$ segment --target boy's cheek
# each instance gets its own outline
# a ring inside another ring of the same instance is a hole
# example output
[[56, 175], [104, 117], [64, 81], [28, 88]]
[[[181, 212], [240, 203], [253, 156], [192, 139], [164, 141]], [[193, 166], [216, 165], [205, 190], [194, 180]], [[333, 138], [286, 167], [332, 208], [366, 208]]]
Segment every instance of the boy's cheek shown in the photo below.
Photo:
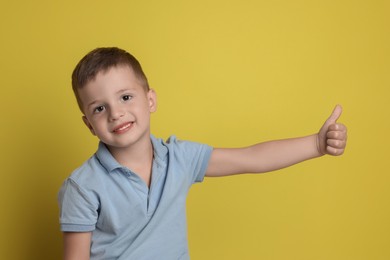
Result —
[[92, 134], [96, 136], [96, 133], [92, 125], [91, 124], [87, 125], [87, 126]]
[[84, 117], [83, 115], [82, 119], [84, 123], [88, 128], [91, 132], [92, 134], [96, 136], [96, 134], [91, 124], [85, 115]]
[[94, 130], [92, 129], [94, 128], [89, 128], [91, 132], [95, 137], [96, 135], [96, 134]]

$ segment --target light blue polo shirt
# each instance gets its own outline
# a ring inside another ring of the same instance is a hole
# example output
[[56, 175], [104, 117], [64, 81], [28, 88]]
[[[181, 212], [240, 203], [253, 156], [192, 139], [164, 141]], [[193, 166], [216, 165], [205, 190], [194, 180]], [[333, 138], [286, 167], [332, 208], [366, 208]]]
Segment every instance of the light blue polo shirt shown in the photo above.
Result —
[[87, 232], [92, 231], [91, 259], [154, 260], [168, 260], [189, 259], [187, 236], [186, 211], [185, 203], [188, 191], [192, 184], [203, 180], [212, 150], [210, 146], [193, 142], [177, 140], [175, 136], [170, 137], [166, 142], [151, 135], [152, 142], [154, 149], [154, 156], [150, 189], [140, 177], [116, 161], [103, 143], [99, 144], [98, 151], [69, 177], [65, 181], [59, 193], [60, 217], [61, 230], [65, 232]]

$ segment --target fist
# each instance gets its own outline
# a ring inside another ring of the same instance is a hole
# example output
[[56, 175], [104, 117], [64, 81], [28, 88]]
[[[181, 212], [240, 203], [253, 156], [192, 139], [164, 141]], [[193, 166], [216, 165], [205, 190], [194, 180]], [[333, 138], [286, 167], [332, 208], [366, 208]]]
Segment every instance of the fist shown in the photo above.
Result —
[[321, 128], [317, 136], [317, 148], [320, 154], [324, 155], [327, 154], [335, 156], [343, 155], [346, 145], [347, 141], [347, 130], [346, 126], [342, 124], [337, 122], [342, 113], [342, 107], [339, 105], [337, 105], [330, 116], [325, 122]]

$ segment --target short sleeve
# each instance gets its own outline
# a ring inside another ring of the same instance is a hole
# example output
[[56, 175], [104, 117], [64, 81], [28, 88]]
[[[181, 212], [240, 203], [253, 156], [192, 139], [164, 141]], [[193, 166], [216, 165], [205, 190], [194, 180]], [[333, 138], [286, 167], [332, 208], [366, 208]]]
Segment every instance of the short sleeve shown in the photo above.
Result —
[[202, 182], [204, 178], [208, 165], [211, 155], [213, 148], [205, 144], [198, 143], [189, 141], [185, 141], [177, 140], [175, 136], [172, 136], [166, 141], [175, 147], [175, 154], [178, 161], [185, 165], [185, 166], [192, 175], [192, 183], [197, 182]]
[[93, 192], [89, 191], [89, 192], [78, 185], [75, 181], [69, 178], [63, 183], [58, 195], [58, 199], [60, 211], [60, 219], [61, 231], [66, 232], [86, 232], [93, 231], [97, 222], [99, 205], [97, 196]]

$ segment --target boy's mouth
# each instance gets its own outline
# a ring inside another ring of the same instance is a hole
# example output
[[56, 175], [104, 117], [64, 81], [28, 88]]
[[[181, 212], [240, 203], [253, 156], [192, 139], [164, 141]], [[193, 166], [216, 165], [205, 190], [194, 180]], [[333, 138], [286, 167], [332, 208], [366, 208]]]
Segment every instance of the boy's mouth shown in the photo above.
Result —
[[113, 129], [113, 133], [117, 133], [118, 134], [123, 133], [130, 129], [132, 127], [133, 123], [134, 122], [127, 122], [125, 123], [124, 123], [120, 125], [119, 125]]

